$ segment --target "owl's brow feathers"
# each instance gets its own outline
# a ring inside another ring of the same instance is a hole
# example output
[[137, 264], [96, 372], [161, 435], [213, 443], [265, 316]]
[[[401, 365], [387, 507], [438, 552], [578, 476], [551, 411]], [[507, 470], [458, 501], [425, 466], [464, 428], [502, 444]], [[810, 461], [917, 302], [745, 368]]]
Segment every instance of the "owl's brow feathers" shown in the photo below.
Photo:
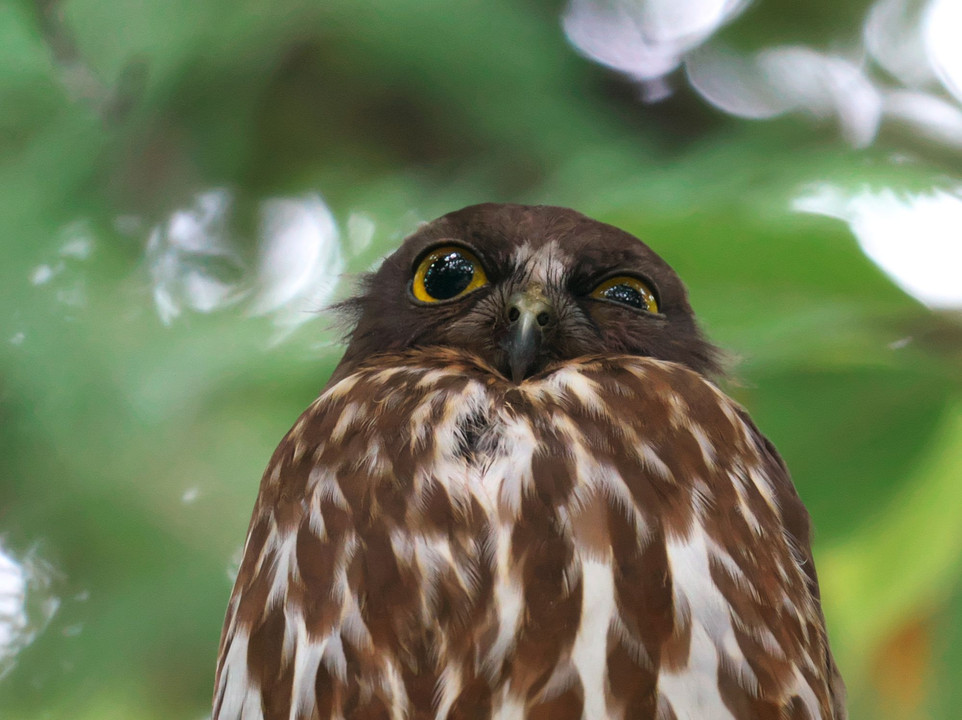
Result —
[[[451, 213], [420, 228], [375, 272], [363, 278], [357, 296], [336, 306], [349, 339], [347, 351], [332, 380], [343, 378], [354, 366], [375, 354], [433, 345], [461, 347], [474, 352], [499, 369], [501, 317], [506, 310], [506, 298], [532, 283], [544, 288], [560, 316], [554, 345], [546, 346], [546, 361], [567, 359], [598, 352], [627, 353], [676, 361], [709, 376], [721, 375], [720, 352], [700, 333], [683, 284], [671, 267], [640, 240], [621, 230], [565, 208], [510, 205], [478, 205]], [[464, 245], [480, 258], [491, 284], [453, 302], [427, 307], [411, 302], [410, 287], [417, 262], [431, 248], [452, 244]], [[589, 293], [603, 279], [617, 273], [639, 275], [651, 284], [659, 301], [660, 318], [586, 299]]]

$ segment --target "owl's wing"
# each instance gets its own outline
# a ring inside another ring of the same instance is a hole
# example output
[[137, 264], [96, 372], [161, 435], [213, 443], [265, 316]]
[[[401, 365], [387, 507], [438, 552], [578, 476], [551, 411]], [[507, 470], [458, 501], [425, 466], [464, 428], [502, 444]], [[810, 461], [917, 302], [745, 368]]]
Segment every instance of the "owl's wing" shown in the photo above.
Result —
[[[810, 517], [799, 496], [784, 461], [772, 442], [760, 432], [746, 411], [739, 408], [738, 415], [752, 435], [765, 465], [768, 476], [772, 478], [777, 494], [777, 501], [787, 535], [791, 537], [801, 559], [802, 567], [808, 579], [808, 589], [817, 604], [819, 616], [824, 624], [819, 585], [812, 550], [812, 525]], [[825, 665], [835, 720], [846, 720], [848, 716], [846, 702], [847, 694], [845, 685], [827, 641], [825, 647]]]

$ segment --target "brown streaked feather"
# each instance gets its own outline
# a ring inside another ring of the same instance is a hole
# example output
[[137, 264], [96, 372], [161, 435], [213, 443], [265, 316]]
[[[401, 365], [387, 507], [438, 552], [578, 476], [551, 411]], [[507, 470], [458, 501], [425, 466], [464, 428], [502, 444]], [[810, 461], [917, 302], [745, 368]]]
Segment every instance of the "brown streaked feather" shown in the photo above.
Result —
[[429, 348], [373, 357], [333, 384], [302, 416], [280, 445], [265, 473], [222, 637], [213, 718], [599, 718], [843, 718], [841, 686], [828, 647], [809, 546], [809, 519], [778, 456], [739, 408], [706, 379], [680, 364], [626, 355], [567, 360], [515, 386], [473, 354], [445, 348]]

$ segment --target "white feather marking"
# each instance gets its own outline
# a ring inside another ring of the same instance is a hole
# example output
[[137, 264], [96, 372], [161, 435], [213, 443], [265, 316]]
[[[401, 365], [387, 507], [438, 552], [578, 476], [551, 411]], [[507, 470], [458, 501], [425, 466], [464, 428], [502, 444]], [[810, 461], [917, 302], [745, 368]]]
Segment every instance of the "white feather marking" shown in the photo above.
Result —
[[817, 720], [821, 720], [822, 717], [819, 704], [813, 690], [801, 674], [800, 670], [796, 666], [795, 670], [796, 692], [805, 705], [811, 717]]
[[557, 241], [553, 240], [545, 244], [534, 254], [528, 249], [527, 263], [530, 283], [546, 286], [556, 285], [565, 275], [569, 266], [567, 254], [562, 251]]
[[785, 659], [786, 657], [783, 648], [769, 628], [763, 626], [750, 628], [750, 632], [763, 648], [771, 655], [777, 658]]
[[347, 594], [342, 607], [341, 622], [342, 635], [353, 646], [363, 650], [373, 648], [373, 641], [353, 594]]
[[239, 603], [239, 598], [237, 594], [233, 594], [229, 601], [226, 616], [226, 623], [224, 632], [226, 637], [232, 637], [234, 636], [238, 620], [237, 615], [237, 610]]
[[305, 500], [306, 515], [309, 530], [318, 538], [323, 541], [327, 541], [326, 525], [321, 512], [321, 505], [318, 498], [319, 493], [315, 492], [309, 502]]
[[[551, 675], [538, 695], [538, 701], [543, 702], [553, 700], [572, 687], [579, 678], [578, 669], [569, 661], [561, 660], [555, 667]], [[597, 705], [590, 699], [585, 699], [585, 709]], [[588, 712], [585, 717], [607, 717], [604, 715], [594, 715]], [[603, 685], [598, 692], [604, 693]], [[600, 706], [604, 707], [603, 697]]]
[[765, 472], [759, 467], [750, 467], [748, 470], [748, 475], [750, 479], [759, 492], [763, 497], [769, 507], [778, 515], [780, 511], [774, 498], [774, 494], [770, 480]]
[[733, 480], [732, 484], [735, 489], [738, 500], [739, 508], [743, 517], [751, 530], [756, 537], [760, 537], [763, 533], [762, 525], [746, 501], [742, 488], [743, 480], [739, 475], [730, 475], [729, 477]]
[[307, 632], [303, 618], [299, 613], [288, 613], [287, 624], [296, 626], [297, 644], [294, 660], [294, 672], [292, 684], [293, 694], [290, 711], [290, 720], [297, 720], [304, 717], [312, 717], [316, 708], [315, 681], [322, 656], [329, 637], [311, 639]]
[[292, 617], [291, 610], [291, 605], [287, 604], [284, 609], [285, 616], [284, 635], [282, 643], [282, 661], [289, 664], [297, 651], [299, 630], [303, 627], [303, 621], [298, 615]]
[[334, 579], [332, 584], [331, 599], [336, 603], [340, 604], [343, 612], [348, 598], [353, 599], [347, 575], [347, 569], [352, 560], [359, 546], [359, 542], [355, 533], [351, 532], [344, 537], [342, 552], [337, 556], [334, 571]]
[[458, 451], [460, 445], [453, 426], [447, 436], [437, 430], [434, 455], [416, 471], [413, 480], [413, 499], [423, 511], [430, 498], [428, 490], [433, 488], [434, 483], [438, 483], [444, 489], [452, 503], [463, 507], [468, 503], [471, 489], [477, 490], [478, 469], [469, 465], [466, 460]]
[[368, 475], [375, 477], [385, 474], [387, 464], [385, 460], [385, 454], [381, 451], [381, 447], [377, 440], [372, 438], [369, 441], [363, 458], [364, 464], [363, 468]]
[[295, 464], [299, 463], [306, 453], [309, 448], [307, 444], [303, 443], [301, 437], [293, 437], [293, 449], [291, 455], [291, 462]]
[[263, 720], [261, 696], [259, 688], [254, 692], [248, 692], [246, 696], [240, 713], [239, 720]]
[[299, 578], [299, 572], [296, 560], [297, 533], [293, 531], [285, 532], [279, 530], [275, 533], [281, 538], [277, 543], [273, 580], [267, 603], [268, 608], [276, 606], [284, 600], [288, 587]]
[[706, 536], [705, 541], [712, 558], [720, 565], [738, 587], [742, 591], [748, 593], [755, 601], [759, 600], [759, 596], [757, 590], [751, 580], [744, 572], [727, 551], [711, 538]]
[[290, 437], [298, 437], [303, 434], [304, 429], [310, 419], [307, 413], [300, 415], [289, 433]]
[[412, 536], [408, 530], [395, 527], [390, 530], [389, 535], [391, 547], [397, 559], [405, 565], [410, 566], [414, 564], [415, 558], [415, 545], [413, 541]]
[[658, 367], [663, 364], [652, 358], [645, 358], [644, 364], [640, 363], [629, 363], [624, 366], [625, 369], [643, 383], [647, 382], [649, 378], [649, 368], [653, 366]]
[[532, 463], [533, 453], [537, 443], [530, 423], [520, 418], [511, 418], [506, 420], [502, 431], [503, 445], [503, 454], [493, 460], [491, 465], [481, 478], [481, 482], [490, 495], [498, 500], [497, 505], [507, 510], [510, 517], [516, 518], [520, 510], [522, 499], [532, 480]]
[[273, 467], [271, 471], [270, 478], [271, 482], [275, 484], [279, 482], [282, 468], [283, 468], [283, 463], [276, 463]]
[[703, 718], [734, 719], [720, 695], [717, 681], [719, 664], [723, 660], [719, 657], [718, 646], [724, 646], [725, 635], [733, 634], [729, 605], [711, 579], [707, 539], [701, 527], [695, 524], [688, 538], [682, 539], [667, 538], [666, 549], [672, 579], [675, 607], [687, 607], [690, 614], [691, 631], [690, 648], [687, 666], [679, 671], [659, 670], [658, 689], [670, 704], [679, 720], [699, 720]]
[[462, 688], [462, 671], [461, 666], [453, 662], [449, 662], [443, 667], [437, 682], [435, 693], [437, 711], [435, 715], [436, 720], [445, 720], [448, 715]]
[[616, 615], [612, 620], [611, 629], [615, 636], [634, 662], [643, 667], [650, 670], [654, 668], [651, 658], [642, 642], [639, 641], [633, 631], [629, 630], [619, 615]]
[[328, 672], [341, 682], [346, 682], [347, 676], [347, 663], [342, 640], [339, 634], [333, 634], [329, 639], [323, 653], [322, 661]]
[[259, 686], [249, 677], [247, 656], [248, 650], [248, 636], [246, 631], [239, 631], [231, 640], [222, 665], [218, 693], [220, 700], [219, 710], [213, 720], [220, 718], [227, 720], [242, 720], [259, 718], [261, 696]]
[[584, 692], [584, 703], [583, 715], [587, 718], [606, 718], [605, 691], [607, 672], [607, 643], [608, 631], [616, 611], [614, 580], [610, 561], [584, 557], [582, 561], [583, 583], [583, 594], [581, 616], [578, 631], [572, 651], [572, 660], [580, 676]]
[[[337, 507], [341, 509], [350, 511], [350, 506], [333, 472], [326, 470], [322, 473], [319, 472], [315, 480], [316, 484], [316, 491], [320, 500], [332, 502]], [[311, 472], [310, 479], [314, 479], [316, 469]]]
[[674, 428], [683, 428], [689, 425], [691, 414], [687, 403], [682, 396], [675, 392], [669, 392], [667, 396], [667, 404], [669, 425]]
[[434, 369], [423, 373], [423, 374], [416, 384], [418, 388], [425, 388], [436, 384], [441, 380], [452, 375], [450, 371], [442, 369]]
[[597, 384], [581, 372], [574, 369], [564, 369], [556, 372], [548, 378], [547, 383], [562, 390], [570, 393], [591, 413], [595, 415], [602, 415], [608, 412], [607, 404], [600, 399], [597, 390]]
[[335, 400], [345, 396], [352, 391], [362, 376], [361, 374], [353, 374], [346, 377], [327, 390], [315, 403], [315, 406], [327, 401]]
[[410, 440], [410, 447], [412, 451], [423, 445], [427, 437], [435, 432], [434, 424], [429, 422], [433, 409], [434, 402], [440, 395], [440, 391], [431, 391], [424, 394], [421, 400], [411, 414], [408, 424], [408, 427], [413, 429]]
[[692, 482], [692, 488], [691, 501], [695, 514], [696, 519], [700, 522], [714, 510], [714, 494], [711, 489], [703, 480], [695, 478]]
[[439, 581], [439, 577], [446, 565], [446, 558], [450, 552], [449, 548], [441, 546], [447, 546], [448, 542], [446, 538], [436, 536], [416, 535], [413, 539], [415, 547], [415, 561], [422, 577], [422, 582], [426, 585], [425, 590], [429, 590]]
[[656, 720], [668, 720], [669, 718], [676, 719], [676, 716], [670, 704], [664, 695], [659, 695], [657, 701]]
[[488, 674], [494, 673], [502, 664], [515, 643], [518, 628], [522, 618], [523, 604], [523, 593], [518, 578], [512, 576], [511, 569], [515, 565], [511, 557], [511, 544], [512, 526], [503, 523], [495, 532], [495, 566], [494, 599], [498, 620], [498, 634], [484, 662], [484, 671]]
[[[745, 658], [734, 632], [735, 625], [746, 632], [754, 632], [755, 628], [748, 628], [735, 617], [729, 614], [728, 619], [729, 624], [720, 637], [714, 635], [719, 651], [719, 660], [747, 691], [754, 696], [758, 691], [758, 682], [757, 677]], [[705, 544], [712, 557], [724, 570], [738, 587], [740, 591], [748, 594], [758, 602], [759, 598], [757, 590], [751, 580], [724, 549], [709, 537], [705, 536]], [[785, 657], [781, 649], [767, 648], [778, 657]], [[766, 630], [774, 642], [774, 637]]]
[[599, 463], [591, 453], [586, 450], [580, 442], [574, 441], [568, 446], [575, 462], [577, 481], [574, 490], [574, 501], [581, 507], [597, 492], [623, 512], [625, 517], [632, 525], [639, 537], [644, 540], [649, 536], [648, 523], [617, 469], [605, 464]]
[[714, 469], [716, 461], [716, 452], [713, 444], [701, 426], [695, 423], [690, 423], [689, 430], [699, 446], [704, 461], [709, 469]]
[[409, 701], [403, 681], [396, 665], [393, 661], [388, 660], [384, 663], [381, 678], [381, 685], [387, 697], [391, 699], [390, 708], [392, 720], [406, 720], [409, 714], [408, 709]]
[[439, 564], [438, 568], [439, 572], [451, 572], [460, 586], [469, 593], [473, 592], [477, 587], [478, 578], [469, 572], [471, 566], [465, 566], [454, 559], [450, 543], [447, 539], [442, 537], [433, 542], [435, 555]]
[[748, 663], [734, 633], [730, 632], [725, 634], [721, 642], [720, 661], [737, 680], [738, 684], [742, 687], [752, 696], [757, 696], [759, 691], [759, 685], [757, 677], [754, 671]]
[[649, 443], [639, 442], [637, 446], [641, 461], [646, 468], [665, 480], [674, 481], [673, 475], [670, 469], [658, 455], [655, 450]]
[[511, 691], [506, 683], [500, 694], [499, 702], [494, 706], [492, 716], [497, 720], [525, 720], [526, 715], [525, 710], [525, 700], [521, 697]]
[[385, 387], [390, 387], [395, 376], [404, 372], [409, 368], [403, 365], [402, 365], [381, 369], [374, 373], [371, 379], [373, 384]]
[[358, 403], [351, 402], [345, 405], [339, 414], [337, 422], [331, 432], [330, 439], [332, 442], [337, 443], [341, 441], [349, 428], [354, 424], [362, 410], [367, 408]]
[[744, 421], [739, 417], [738, 413], [733, 404], [732, 400], [725, 395], [718, 387], [711, 383], [706, 383], [713, 391], [718, 401], [717, 405], [732, 425], [736, 428], [740, 428], [743, 436], [747, 439], [747, 430]]

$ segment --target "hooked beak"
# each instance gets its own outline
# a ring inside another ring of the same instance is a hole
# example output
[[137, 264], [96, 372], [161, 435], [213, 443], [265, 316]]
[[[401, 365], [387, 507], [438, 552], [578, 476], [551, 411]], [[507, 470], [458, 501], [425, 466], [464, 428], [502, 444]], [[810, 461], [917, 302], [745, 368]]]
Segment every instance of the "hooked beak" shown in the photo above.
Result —
[[544, 334], [544, 328], [552, 319], [554, 311], [539, 287], [533, 287], [511, 297], [508, 304], [509, 333], [505, 346], [507, 352], [511, 378], [515, 383], [519, 383], [531, 373], [539, 357]]

